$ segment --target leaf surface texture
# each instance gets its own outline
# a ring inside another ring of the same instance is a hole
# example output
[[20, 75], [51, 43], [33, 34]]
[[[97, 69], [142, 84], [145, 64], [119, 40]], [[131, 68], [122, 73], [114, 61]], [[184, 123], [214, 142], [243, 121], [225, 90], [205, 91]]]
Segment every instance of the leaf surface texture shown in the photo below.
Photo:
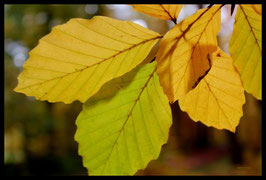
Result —
[[262, 91], [262, 59], [261, 42], [262, 34], [261, 29], [262, 25], [261, 12], [261, 5], [239, 5], [237, 11], [235, 18], [235, 22], [232, 36], [229, 43], [229, 51], [233, 59], [235, 66], [239, 72], [244, 85], [245, 90], [253, 95], [258, 99], [261, 99], [262, 94], [261, 89]]
[[216, 5], [209, 8], [201, 9], [178, 24], [165, 35], [160, 45], [156, 59], [158, 63], [157, 72], [160, 78], [160, 82], [163, 87], [165, 93], [171, 103], [183, 97], [192, 87], [201, 75], [202, 76], [209, 69], [208, 56], [218, 48], [217, 41], [217, 34], [220, 29], [220, 5]]
[[102, 85], [112, 79], [120, 76], [126, 73], [138, 65], [145, 59], [149, 52], [161, 36], [157, 33], [129, 21], [121, 21], [106, 17], [96, 16], [89, 20], [81, 19], [72, 19], [65, 24], [54, 27], [51, 33], [41, 39], [38, 45], [30, 53], [29, 59], [25, 62], [23, 71], [18, 78], [19, 82], [14, 91], [23, 93], [29, 96], [33, 96], [40, 100], [47, 100], [50, 102], [56, 102], [61, 101], [68, 104], [76, 100], [84, 102], [98, 91]]
[[172, 5], [162, 4], [139, 4], [135, 5], [132, 5], [135, 10], [142, 13], [158, 18], [166, 20], [173, 20], [175, 23], [181, 8], [182, 10], [183, 5], [171, 4]]
[[218, 49], [217, 51], [212, 54], [211, 60], [213, 64], [210, 70], [207, 74], [199, 83], [196, 87], [179, 100], [179, 104], [182, 111], [186, 111], [193, 121], [199, 121], [208, 126], [214, 127], [218, 129], [226, 129], [235, 132], [235, 129], [239, 122], [243, 114], [242, 107], [245, 102], [244, 90], [239, 73], [235, 69], [233, 65], [232, 58], [222, 50]]
[[150, 160], [158, 158], [162, 145], [167, 142], [169, 130], [172, 120], [171, 111], [167, 97], [164, 94], [155, 71], [156, 66], [156, 62], [138, 67], [132, 71], [121, 77], [113, 80], [104, 85], [100, 91], [83, 105], [83, 109], [76, 121], [77, 131], [75, 135], [75, 139], [79, 144], [79, 153], [83, 158], [83, 164], [88, 170], [90, 175], [131, 175], [135, 174], [137, 170], [145, 168]]

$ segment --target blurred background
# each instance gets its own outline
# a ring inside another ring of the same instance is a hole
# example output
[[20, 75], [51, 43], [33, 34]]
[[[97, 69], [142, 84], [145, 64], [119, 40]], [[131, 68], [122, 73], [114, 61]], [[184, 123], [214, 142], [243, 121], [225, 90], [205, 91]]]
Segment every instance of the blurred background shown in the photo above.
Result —
[[[78, 144], [73, 140], [76, 129], [75, 120], [81, 110], [82, 104], [77, 102], [67, 105], [63, 103], [51, 103], [36, 100], [32, 97], [28, 97], [13, 91], [17, 84], [17, 76], [23, 69], [22, 65], [28, 57], [29, 51], [38, 44], [39, 39], [50, 32], [52, 27], [65, 23], [72, 18], [82, 18], [89, 19], [96, 15], [108, 16], [116, 19], [132, 21], [161, 34], [165, 33], [174, 26], [174, 22], [157, 19], [134, 11], [132, 7], [127, 5], [115, 4], [100, 5], [96, 4], [86, 4], [82, 5], [4, 5], [4, 15], [5, 73], [4, 91], [5, 95], [4, 119], [5, 123], [4, 132], [4, 162], [6, 175], [87, 175], [87, 171], [82, 165], [82, 160], [78, 153]], [[218, 130], [214, 128], [205, 126], [199, 122], [192, 121], [187, 114], [180, 110], [177, 102], [171, 106], [173, 115], [173, 124], [170, 130], [168, 143], [163, 146], [159, 158], [150, 162], [145, 170], [138, 171], [136, 175], [261, 175], [261, 102], [246, 93], [246, 102], [242, 109], [244, 113], [235, 134], [225, 130]], [[222, 27], [218, 37], [220, 47], [227, 52], [228, 44], [233, 27], [235, 11], [232, 17], [230, 11], [231, 6], [227, 5], [222, 8]], [[194, 5], [187, 4], [182, 9], [177, 21], [179, 22], [199, 9], [208, 6], [204, 4]]]

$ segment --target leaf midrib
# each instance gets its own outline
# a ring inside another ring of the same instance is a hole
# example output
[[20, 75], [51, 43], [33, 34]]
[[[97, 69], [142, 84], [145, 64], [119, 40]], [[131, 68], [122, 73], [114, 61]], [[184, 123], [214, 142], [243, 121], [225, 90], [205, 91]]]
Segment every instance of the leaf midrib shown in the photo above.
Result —
[[159, 4], [164, 11], [166, 13], [167, 13], [171, 20], [176, 24], [176, 18], [171, 16], [170, 12], [167, 10], [165, 8], [162, 4]]
[[[180, 79], [179, 82], [178, 86], [179, 86], [187, 71], [188, 66], [191, 62], [193, 54], [194, 54], [194, 49], [195, 51], [196, 47], [199, 43], [201, 38], [207, 27], [212, 20], [213, 18], [216, 14], [221, 8], [222, 6], [222, 4], [220, 8], [218, 8], [218, 10], [214, 12], [212, 17], [207, 23], [205, 27], [202, 32], [201, 32], [199, 37], [196, 43], [193, 48], [190, 59], [188, 61], [186, 64], [185, 72], [184, 73]], [[207, 9], [201, 14], [199, 16], [194, 22], [189, 25], [180, 38], [181, 38], [187, 33], [194, 23], [196, 23], [200, 18], [201, 17], [211, 8], [209, 8]], [[178, 89], [178, 87], [176, 90], [177, 93]]]
[[258, 42], [257, 38], [253, 30], [253, 28], [251, 24], [250, 23], [248, 18], [249, 18], [245, 12], [244, 8], [240, 5], [239, 6], [241, 9], [244, 15], [249, 27], [250, 27], [251, 33], [253, 34], [256, 44], [258, 47], [261, 53], [261, 49]]
[[134, 109], [137, 103], [138, 101], [139, 103], [140, 97], [147, 86], [149, 82], [153, 76], [156, 71], [156, 68], [154, 68], [154, 69], [150, 75], [149, 76], [149, 77], [143, 87], [142, 87], [140, 92], [134, 103], [131, 108], [126, 120], [125, 121], [122, 126], [120, 131], [119, 132], [118, 136], [115, 141], [113, 145], [109, 155], [106, 161], [102, 171], [101, 174], [104, 172], [106, 165], [110, 158], [114, 149], [114, 148], [117, 144], [118, 140], [124, 129], [128, 121], [131, 116]]
[[[119, 55], [136, 47], [147, 42], [158, 39], [164, 37], [161, 35], [150, 39], [148, 39], [132, 46], [113, 55], [100, 61], [96, 63], [85, 67], [76, 71], [71, 72], [66, 74], [62, 76], [60, 76], [47, 80], [46, 81], [34, 84], [20, 88], [17, 89], [17, 88], [14, 90], [20, 90], [34, 86], [43, 84], [56, 79], [63, 78], [69, 75], [79, 72], [79, 73], [89, 68], [102, 63], [117, 56], [118, 55]], [[60, 45], [59, 47], [61, 47]], [[70, 51], [72, 51], [71, 49]]]
[[216, 97], [213, 91], [212, 91], [210, 86], [209, 85], [209, 84], [205, 78], [202, 80], [204, 80], [208, 88], [210, 93], [211, 93], [215, 100], [217, 105], [226, 118], [224, 119], [226, 119], [228, 123], [231, 128], [232, 131], [234, 131], [234, 129], [230, 122], [228, 117], [224, 111], [221, 107], [219, 102], [222, 102], [217, 98]]

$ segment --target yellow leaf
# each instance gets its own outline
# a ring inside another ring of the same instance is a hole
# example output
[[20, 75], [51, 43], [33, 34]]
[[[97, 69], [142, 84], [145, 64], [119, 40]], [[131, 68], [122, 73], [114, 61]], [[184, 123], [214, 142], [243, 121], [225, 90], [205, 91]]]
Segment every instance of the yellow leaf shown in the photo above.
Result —
[[262, 35], [261, 28], [262, 24], [261, 13], [261, 5], [239, 5], [237, 10], [233, 32], [232, 36], [229, 43], [229, 51], [233, 59], [235, 66], [239, 72], [244, 85], [245, 90], [253, 95], [258, 99], [261, 99], [262, 94], [261, 89], [262, 91], [262, 77], [261, 66], [262, 60], [261, 41]]
[[169, 5], [165, 4], [148, 4], [150, 5], [144, 4], [139, 4], [137, 5], [132, 5], [135, 10], [151, 16], [166, 20], [171, 20], [175, 22], [181, 9], [182, 9], [183, 5], [179, 5], [173, 4]]
[[178, 24], [166, 34], [161, 43], [156, 58], [158, 65], [157, 72], [160, 78], [160, 82], [163, 87], [165, 93], [168, 97], [169, 101], [172, 103], [185, 95], [188, 91], [192, 89], [192, 85], [209, 69], [208, 56], [217, 49], [217, 38], [216, 36], [220, 29], [220, 13], [221, 5], [215, 5], [210, 8], [200, 9], [193, 15], [187, 18]]
[[232, 63], [232, 58], [224, 52], [219, 49], [211, 55], [212, 67], [204, 78], [200, 81], [198, 85], [185, 96], [179, 100], [179, 104], [182, 111], [186, 111], [193, 121], [199, 121], [208, 126], [212, 126], [218, 129], [226, 129], [235, 132], [235, 128], [239, 123], [240, 119], [243, 114], [242, 107], [245, 102], [244, 90], [239, 73], [235, 69]]
[[255, 12], [261, 15], [262, 11], [262, 8], [260, 4], [252, 4], [251, 7], [253, 8]]
[[24, 69], [18, 78], [19, 82], [14, 91], [21, 92], [29, 96], [34, 96], [40, 100], [47, 100], [50, 102], [56, 102], [61, 101], [65, 103], [70, 103], [76, 100], [84, 102], [98, 91], [102, 85], [113, 78], [121, 76], [135, 67], [143, 61], [149, 53], [152, 48], [161, 37], [158, 33], [154, 32], [134, 23], [127, 21], [121, 21], [106, 17], [97, 16], [89, 20], [81, 19], [72, 19], [64, 25], [57, 26], [53, 28], [51, 33], [41, 39], [39, 44], [30, 52], [30, 56], [24, 65]]

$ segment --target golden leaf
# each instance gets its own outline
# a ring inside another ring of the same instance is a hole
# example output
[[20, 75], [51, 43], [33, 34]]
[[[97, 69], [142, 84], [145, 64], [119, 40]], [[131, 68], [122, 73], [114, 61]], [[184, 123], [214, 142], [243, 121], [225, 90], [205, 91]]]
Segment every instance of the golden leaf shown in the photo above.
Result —
[[186, 111], [193, 121], [199, 121], [208, 126], [212, 126], [218, 129], [226, 129], [235, 132], [235, 129], [239, 122], [243, 114], [242, 107], [245, 102], [244, 89], [239, 74], [232, 64], [232, 58], [227, 54], [218, 48], [218, 50], [211, 55], [211, 60], [213, 65], [207, 74], [199, 83], [196, 87], [179, 100], [179, 104], [182, 111]]
[[61, 101], [65, 103], [70, 103], [76, 100], [84, 102], [98, 91], [102, 85], [112, 79], [120, 76], [131, 70], [143, 61], [149, 53], [152, 48], [161, 37], [158, 33], [154, 32], [134, 23], [127, 21], [121, 21], [106, 17], [96, 16], [89, 20], [81, 19], [71, 19], [68, 23], [54, 27], [51, 33], [41, 39], [39, 44], [30, 52], [30, 56], [24, 65], [24, 69], [18, 78], [19, 82], [14, 91], [21, 92], [29, 96], [34, 96], [39, 100], [47, 100], [50, 102], [56, 102]]
[[192, 89], [193, 84], [209, 69], [208, 56], [217, 49], [217, 38], [216, 36], [220, 29], [220, 13], [221, 5], [215, 5], [210, 8], [200, 9], [193, 15], [187, 18], [178, 24], [166, 34], [161, 43], [156, 58], [158, 65], [157, 72], [160, 78], [160, 82], [163, 87], [165, 93], [168, 97], [169, 101], [172, 103], [185, 95], [188, 91]]
[[151, 16], [166, 20], [171, 20], [175, 22], [181, 9], [182, 9], [183, 5], [179, 5], [173, 4], [169, 5], [165, 4], [139, 4], [135, 5], [132, 5], [135, 10]]

